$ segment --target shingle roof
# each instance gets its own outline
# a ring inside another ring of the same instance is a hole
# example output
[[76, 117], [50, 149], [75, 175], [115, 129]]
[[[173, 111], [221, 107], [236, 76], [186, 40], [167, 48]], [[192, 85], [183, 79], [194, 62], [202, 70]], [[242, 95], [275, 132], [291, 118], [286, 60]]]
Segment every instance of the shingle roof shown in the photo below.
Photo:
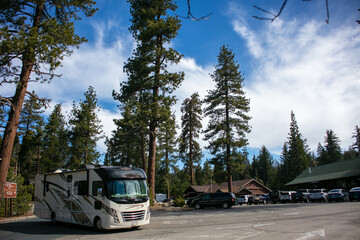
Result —
[[[191, 185], [185, 192], [190, 192], [194, 191], [199, 193], [210, 192], [214, 192], [219, 191], [224, 192], [228, 192], [228, 182], [223, 182], [225, 183], [216, 184], [218, 183], [213, 183], [212, 186], [208, 185], [198, 186]], [[254, 179], [244, 179], [246, 180], [241, 180], [233, 181], [232, 183], [233, 187], [233, 191], [236, 193], [243, 189], [246, 189], [250, 192], [254, 192], [258, 193], [256, 189], [247, 189], [247, 187], [246, 186], [250, 183], [254, 181], [255, 182], [262, 187], [266, 189], [271, 193], [271, 189], [268, 188], [259, 182]]]
[[285, 185], [295, 185], [305, 183], [317, 182], [322, 181], [334, 179], [348, 178], [349, 177], [360, 176], [360, 158], [356, 159], [328, 164], [306, 169], [298, 176], [295, 179]]

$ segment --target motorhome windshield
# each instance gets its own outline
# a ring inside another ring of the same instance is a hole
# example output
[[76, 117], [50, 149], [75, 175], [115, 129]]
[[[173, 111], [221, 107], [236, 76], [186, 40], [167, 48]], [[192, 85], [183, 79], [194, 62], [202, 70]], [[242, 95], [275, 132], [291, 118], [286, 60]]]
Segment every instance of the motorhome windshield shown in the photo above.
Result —
[[109, 183], [110, 194], [110, 198], [115, 201], [121, 203], [131, 203], [146, 202], [148, 199], [148, 195], [146, 181], [144, 180], [111, 180]]

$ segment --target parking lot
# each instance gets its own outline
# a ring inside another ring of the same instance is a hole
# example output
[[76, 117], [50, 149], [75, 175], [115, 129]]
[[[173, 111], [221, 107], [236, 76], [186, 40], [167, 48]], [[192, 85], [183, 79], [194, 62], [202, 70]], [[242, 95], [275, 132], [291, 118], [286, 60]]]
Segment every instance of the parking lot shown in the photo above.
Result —
[[230, 209], [207, 208], [198, 210], [178, 211], [173, 212], [165, 211], [153, 211], [150, 224], [137, 230], [120, 230], [97, 232], [89, 228], [66, 224], [57, 224], [53, 225], [46, 221], [37, 218], [21, 222], [0, 224], [0, 239], [61, 239], [65, 240], [72, 239], [182, 239], [282, 239], [360, 239], [360, 202], [339, 202], [337, 203], [300, 203], [234, 206]]

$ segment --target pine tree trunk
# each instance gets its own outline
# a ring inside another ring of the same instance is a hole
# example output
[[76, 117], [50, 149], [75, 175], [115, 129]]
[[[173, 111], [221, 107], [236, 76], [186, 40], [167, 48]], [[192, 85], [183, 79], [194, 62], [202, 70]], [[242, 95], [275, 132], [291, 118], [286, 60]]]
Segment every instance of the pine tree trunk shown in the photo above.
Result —
[[[0, 165], [0, 195], [2, 198], [4, 191], [4, 185], [6, 181], [9, 168], [14, 142], [16, 136], [17, 130], [19, 123], [20, 116], [26, 93], [31, 72], [34, 65], [35, 60], [34, 49], [24, 53], [22, 57], [22, 68], [18, 85], [15, 92], [12, 103], [13, 105], [11, 110], [9, 114], [9, 118], [4, 132], [0, 155], [1, 162]], [[40, 25], [41, 17], [44, 3], [42, 3], [37, 5], [37, 6], [34, 18], [33, 27], [36, 27]]]
[[228, 177], [228, 192], [233, 192], [232, 181], [232, 177], [231, 166], [228, 165], [227, 167]]
[[21, 112], [25, 96], [27, 90], [28, 82], [33, 64], [33, 62], [24, 63], [24, 61], [20, 79], [20, 83], [16, 90], [15, 94], [13, 98], [13, 108], [10, 112], [8, 122], [5, 129], [4, 134], [3, 142], [2, 143], [0, 156], [1, 160], [0, 169], [0, 193], [2, 197], [4, 190], [4, 185], [6, 181], [9, 168], [14, 142], [16, 135], [20, 117]]
[[150, 132], [149, 151], [148, 170], [148, 184], [153, 197], [153, 200], [155, 200], [155, 173], [156, 153], [156, 128], [157, 130], [155, 123], [152, 121], [150, 124]]
[[147, 171], [147, 167], [146, 154], [145, 142], [143, 140], [141, 144], [141, 148], [142, 154], [141, 152], [142, 162], [142, 167], [145, 172]]

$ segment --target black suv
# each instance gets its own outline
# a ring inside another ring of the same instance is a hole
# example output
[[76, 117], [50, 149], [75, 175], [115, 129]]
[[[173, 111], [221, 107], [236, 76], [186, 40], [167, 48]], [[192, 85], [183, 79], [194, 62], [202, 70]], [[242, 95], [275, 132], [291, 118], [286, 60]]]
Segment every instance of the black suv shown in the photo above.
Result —
[[191, 202], [191, 207], [193, 207], [196, 209], [198, 209], [206, 207], [216, 207], [231, 208], [234, 204], [235, 206], [235, 195], [232, 193], [227, 193], [218, 192], [214, 193], [207, 193], [195, 199]]

